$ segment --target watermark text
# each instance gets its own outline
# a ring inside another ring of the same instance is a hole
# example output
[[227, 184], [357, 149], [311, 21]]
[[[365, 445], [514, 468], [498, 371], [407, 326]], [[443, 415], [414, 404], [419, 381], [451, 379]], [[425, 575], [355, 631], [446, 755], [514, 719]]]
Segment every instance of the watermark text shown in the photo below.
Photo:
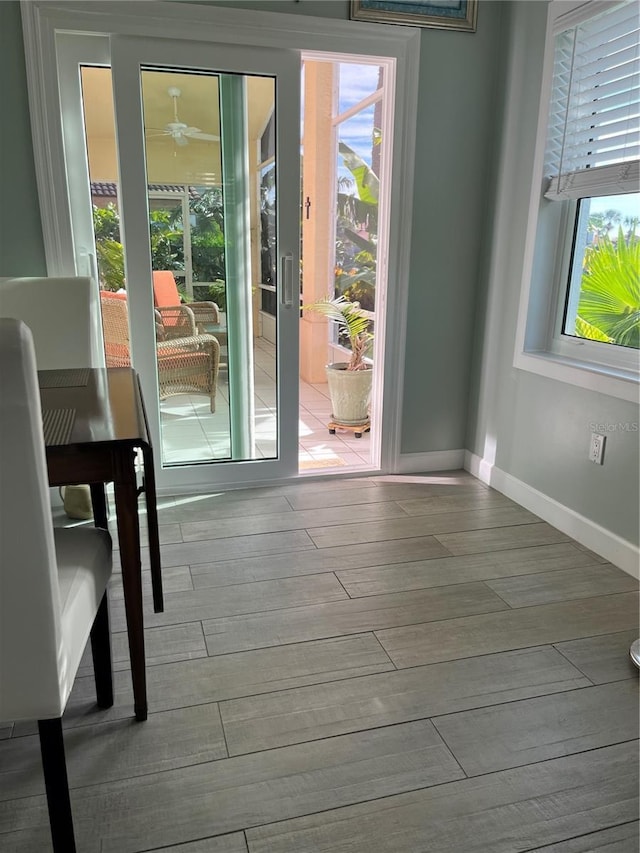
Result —
[[622, 432], [637, 433], [639, 430], [639, 426], [638, 422], [619, 422], [601, 423], [591, 422], [589, 425], [589, 429], [593, 432], [599, 433]]

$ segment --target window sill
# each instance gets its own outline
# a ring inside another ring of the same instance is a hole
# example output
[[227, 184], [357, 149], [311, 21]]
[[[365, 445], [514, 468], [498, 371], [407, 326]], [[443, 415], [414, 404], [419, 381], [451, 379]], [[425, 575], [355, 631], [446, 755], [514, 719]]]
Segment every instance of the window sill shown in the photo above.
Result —
[[634, 371], [611, 367], [542, 351], [533, 351], [516, 353], [514, 364], [516, 368], [537, 374], [552, 379], [631, 402], [638, 403], [640, 385], [640, 376]]

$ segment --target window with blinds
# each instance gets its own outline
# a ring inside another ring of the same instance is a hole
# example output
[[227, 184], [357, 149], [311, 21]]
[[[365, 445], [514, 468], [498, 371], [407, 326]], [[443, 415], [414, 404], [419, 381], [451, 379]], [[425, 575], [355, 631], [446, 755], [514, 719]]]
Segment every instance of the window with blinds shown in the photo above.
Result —
[[640, 16], [636, 0], [621, 3], [593, 2], [579, 8], [569, 27], [565, 17], [555, 36], [554, 64], [544, 172], [549, 180], [544, 196], [550, 199], [573, 199], [589, 196], [637, 192], [640, 176]]
[[550, 0], [547, 9], [547, 28], [527, 239], [514, 363], [516, 367], [630, 401], [637, 401], [640, 380], [640, 4], [635, 0]]
[[545, 157], [545, 199], [568, 204], [568, 230], [561, 255], [568, 257], [566, 285], [562, 289], [564, 298], [558, 318], [559, 348], [567, 339], [634, 350], [640, 347], [640, 107], [640, 15], [636, 0], [600, 2], [594, 0], [556, 19], [553, 29], [553, 66]]

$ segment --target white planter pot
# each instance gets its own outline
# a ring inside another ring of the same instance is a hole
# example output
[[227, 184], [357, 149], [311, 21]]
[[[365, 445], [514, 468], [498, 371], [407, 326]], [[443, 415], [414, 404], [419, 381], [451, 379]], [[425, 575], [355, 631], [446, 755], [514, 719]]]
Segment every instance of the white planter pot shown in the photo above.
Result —
[[373, 372], [371, 368], [357, 371], [347, 371], [347, 362], [338, 362], [326, 366], [327, 379], [332, 406], [332, 421], [347, 426], [365, 425], [369, 420], [369, 405], [371, 394]]

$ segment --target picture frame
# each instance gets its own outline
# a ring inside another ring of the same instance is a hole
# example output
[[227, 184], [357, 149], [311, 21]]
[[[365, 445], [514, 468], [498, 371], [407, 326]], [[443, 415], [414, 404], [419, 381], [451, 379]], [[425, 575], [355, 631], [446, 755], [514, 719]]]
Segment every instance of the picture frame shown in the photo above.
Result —
[[410, 26], [427, 27], [472, 32], [476, 31], [478, 0], [350, 0], [350, 18], [353, 20]]

